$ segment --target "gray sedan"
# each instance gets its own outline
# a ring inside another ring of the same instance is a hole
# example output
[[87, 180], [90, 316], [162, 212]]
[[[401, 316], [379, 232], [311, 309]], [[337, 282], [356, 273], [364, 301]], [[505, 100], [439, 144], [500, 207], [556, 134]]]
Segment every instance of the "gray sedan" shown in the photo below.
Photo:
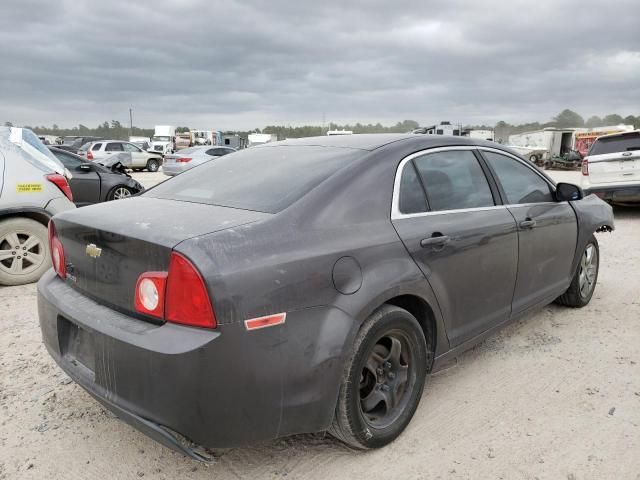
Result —
[[163, 174], [170, 176], [174, 176], [213, 159], [235, 152], [236, 150], [230, 147], [214, 146], [198, 146], [184, 149], [172, 154], [169, 154], [164, 157]]
[[52, 222], [52, 243], [64, 262], [43, 277], [38, 286], [40, 323], [46, 348], [63, 370], [119, 417], [164, 444], [201, 460], [203, 455], [194, 445], [216, 448], [234, 447], [298, 433], [326, 431], [356, 448], [383, 447], [403, 432], [419, 405], [427, 376], [505, 325], [552, 302], [576, 308], [589, 304], [596, 287], [600, 257], [595, 232], [613, 229], [612, 208], [593, 195], [584, 199], [579, 186], [554, 182], [524, 158], [494, 143], [467, 138], [424, 135], [351, 135], [291, 140], [250, 148], [195, 168], [134, 198], [91, 206], [57, 216]]

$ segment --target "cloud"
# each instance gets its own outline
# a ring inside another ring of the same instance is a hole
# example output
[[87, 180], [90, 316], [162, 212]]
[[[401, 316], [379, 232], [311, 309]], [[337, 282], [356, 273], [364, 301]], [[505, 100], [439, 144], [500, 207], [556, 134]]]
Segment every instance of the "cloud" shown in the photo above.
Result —
[[128, 1], [26, 0], [4, 5], [0, 23], [0, 66], [0, 100], [5, 118], [17, 124], [93, 125], [114, 118], [126, 123], [131, 105], [136, 125], [173, 124], [204, 128], [247, 129], [272, 124], [319, 124], [324, 114], [328, 122], [391, 122], [411, 118], [424, 124], [445, 120], [463, 123], [546, 120], [567, 106], [586, 116], [605, 113], [640, 114], [640, 88], [637, 81], [640, 65], [640, 35], [636, 32], [640, 6], [637, 0], [621, 0], [607, 8], [594, 0], [540, 1], [378, 1], [326, 2], [201, 0]]

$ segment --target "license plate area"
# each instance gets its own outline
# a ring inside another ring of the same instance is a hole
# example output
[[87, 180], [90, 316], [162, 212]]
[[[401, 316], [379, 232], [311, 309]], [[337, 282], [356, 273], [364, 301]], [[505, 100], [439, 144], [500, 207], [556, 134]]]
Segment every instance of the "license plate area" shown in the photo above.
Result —
[[84, 373], [93, 376], [95, 371], [94, 339], [91, 333], [63, 317], [58, 317], [58, 336], [60, 351], [64, 360], [85, 371]]

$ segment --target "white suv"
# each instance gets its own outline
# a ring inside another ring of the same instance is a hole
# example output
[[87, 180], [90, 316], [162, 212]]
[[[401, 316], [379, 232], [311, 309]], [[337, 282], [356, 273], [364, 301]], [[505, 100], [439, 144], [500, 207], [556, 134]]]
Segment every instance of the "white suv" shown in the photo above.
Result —
[[582, 179], [581, 186], [586, 195], [592, 193], [609, 202], [616, 203], [640, 203], [640, 130], [598, 137], [583, 160], [582, 165]]
[[131, 161], [130, 165], [124, 165], [134, 170], [139, 170], [146, 169], [151, 172], [156, 172], [162, 164], [162, 157], [160, 153], [156, 154], [148, 152], [133, 143], [119, 140], [101, 140], [88, 143], [82, 146], [78, 154], [90, 160], [102, 160], [114, 154], [123, 153], [130, 153]]

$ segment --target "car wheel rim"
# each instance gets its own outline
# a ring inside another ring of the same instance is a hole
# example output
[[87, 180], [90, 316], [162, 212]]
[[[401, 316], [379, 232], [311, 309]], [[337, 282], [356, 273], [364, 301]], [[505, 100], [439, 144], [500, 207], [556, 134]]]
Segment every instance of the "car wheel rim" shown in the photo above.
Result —
[[598, 258], [597, 257], [598, 253], [593, 244], [590, 244], [586, 249], [581, 259], [579, 275], [579, 283], [580, 293], [584, 299], [591, 293], [595, 285], [597, 273]]
[[25, 231], [12, 232], [0, 238], [0, 270], [11, 275], [27, 275], [38, 269], [46, 261], [46, 251], [45, 246], [41, 239], [29, 232]]
[[360, 409], [365, 422], [372, 427], [380, 429], [389, 426], [402, 414], [410, 396], [410, 380], [413, 368], [412, 353], [409, 342], [403, 332], [395, 330], [382, 335], [370, 351], [360, 376], [359, 391]]
[[114, 198], [115, 200], [124, 198], [129, 197], [131, 196], [131, 192], [126, 188], [123, 187], [116, 189], [114, 193]]

